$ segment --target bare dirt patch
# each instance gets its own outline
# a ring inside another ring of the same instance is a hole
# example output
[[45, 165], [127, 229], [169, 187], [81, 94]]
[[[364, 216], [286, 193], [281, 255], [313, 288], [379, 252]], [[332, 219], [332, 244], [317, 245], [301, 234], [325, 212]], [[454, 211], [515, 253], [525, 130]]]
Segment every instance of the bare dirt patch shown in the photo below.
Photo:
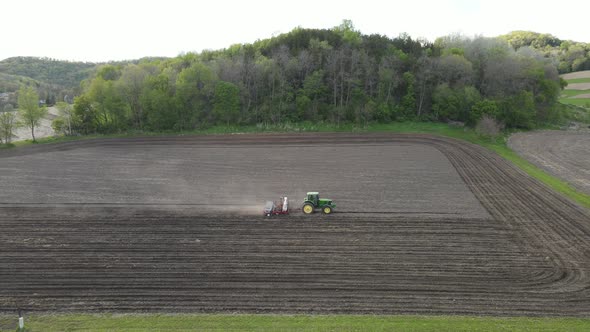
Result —
[[590, 70], [586, 70], [588, 71], [580, 71], [572, 73], [565, 74], [561, 75], [562, 78], [566, 80], [575, 79], [586, 78], [590, 78]]
[[518, 133], [511, 136], [509, 142], [510, 147], [522, 156], [539, 167], [543, 168], [552, 174], [570, 183], [582, 191], [590, 195], [590, 132], [558, 131], [536, 131], [538, 132]]
[[[177, 205], [175, 209], [129, 203], [105, 205], [65, 204], [35, 205], [4, 204], [0, 209], [0, 312], [12, 312], [17, 306], [29, 311], [154, 312], [400, 313], [438, 314], [587, 316], [590, 311], [590, 214], [531, 178], [501, 158], [483, 148], [455, 140], [425, 135], [353, 134], [310, 134], [306, 135], [251, 135], [100, 140], [40, 146], [0, 152], [0, 163], [49, 152], [70, 151], [80, 163], [88, 165], [82, 153], [104, 149], [106, 157], [116, 149], [133, 152], [144, 146], [146, 155], [154, 153], [153, 146], [190, 149], [206, 146], [214, 150], [239, 146], [251, 150], [262, 146], [272, 153], [262, 157], [275, 167], [283, 167], [277, 155], [287, 147], [302, 150], [297, 155], [306, 161], [306, 153], [324, 153], [336, 146], [332, 158], [338, 158], [343, 174], [349, 174], [350, 163], [364, 163], [363, 153], [345, 149], [352, 144], [359, 151], [379, 146], [378, 154], [407, 152], [406, 158], [428, 162], [444, 170], [444, 165], [430, 147], [444, 155], [461, 179], [487, 212], [487, 216], [435, 215], [407, 215], [346, 211], [327, 216], [294, 214], [281, 219], [202, 210], [198, 207]], [[365, 177], [383, 169], [367, 168], [365, 175], [346, 179], [359, 189], [341, 194], [340, 201], [369, 203], [370, 198], [357, 195], [367, 186], [400, 184], [394, 177]], [[427, 188], [446, 184], [427, 167], [420, 170], [426, 176], [406, 178]], [[228, 176], [247, 167], [228, 163], [224, 172]], [[374, 167], [383, 156], [376, 156], [365, 165]], [[390, 172], [405, 168], [403, 163], [393, 163]], [[403, 147], [420, 149], [419, 157]], [[316, 170], [321, 171], [322, 160], [316, 160]], [[40, 181], [39, 191], [49, 182]]]
[[[55, 132], [52, 127], [52, 122], [58, 115], [57, 108], [53, 107], [49, 107], [47, 116], [41, 120], [39, 126], [35, 128], [35, 137], [37, 138], [50, 137], [55, 135]], [[26, 127], [18, 127], [14, 132], [13, 142], [18, 141], [28, 140], [32, 140], [32, 136], [31, 129]]]
[[581, 94], [570, 97], [569, 98], [579, 99], [583, 99], [590, 98], [590, 93], [586, 94]]
[[386, 143], [364, 144], [361, 149], [357, 144], [315, 144], [305, 143], [281, 146], [262, 144], [241, 146], [228, 144], [200, 145], [167, 144], [163, 145], [106, 145], [65, 151], [57, 151], [3, 159], [0, 165], [0, 203], [48, 204], [71, 203], [98, 204], [135, 204], [194, 205], [203, 210], [228, 209], [259, 214], [265, 201], [287, 194], [296, 205], [301, 201], [307, 191], [319, 191], [324, 196], [334, 199], [339, 211], [408, 214], [440, 214], [473, 217], [485, 217], [489, 216], [462, 180], [446, 157], [435, 148], [421, 144], [407, 143], [393, 145]]
[[572, 84], [568, 84], [568, 86], [564, 89], [569, 90], [590, 90], [590, 83], [570, 83]]

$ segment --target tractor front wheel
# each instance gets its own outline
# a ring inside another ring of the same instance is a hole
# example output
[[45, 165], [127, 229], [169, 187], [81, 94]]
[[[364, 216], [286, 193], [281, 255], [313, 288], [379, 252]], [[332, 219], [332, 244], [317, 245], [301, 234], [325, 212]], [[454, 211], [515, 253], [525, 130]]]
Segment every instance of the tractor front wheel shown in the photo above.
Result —
[[314, 207], [310, 204], [304, 204], [302, 210], [305, 214], [309, 214], [313, 213], [314, 209]]
[[323, 213], [326, 214], [331, 214], [332, 212], [332, 208], [330, 206], [326, 206], [322, 208]]

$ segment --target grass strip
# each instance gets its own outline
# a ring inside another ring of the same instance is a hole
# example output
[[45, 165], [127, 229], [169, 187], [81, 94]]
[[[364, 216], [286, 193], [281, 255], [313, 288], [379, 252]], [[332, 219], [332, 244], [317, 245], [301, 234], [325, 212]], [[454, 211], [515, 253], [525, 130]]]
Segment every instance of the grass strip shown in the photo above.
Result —
[[119, 315], [107, 314], [58, 314], [54, 315], [32, 315], [25, 318], [25, 331], [185, 331], [353, 331], [586, 331], [590, 330], [590, 319], [582, 318], [551, 318], [436, 316], [392, 315], [290, 315], [244, 314], [132, 314]]

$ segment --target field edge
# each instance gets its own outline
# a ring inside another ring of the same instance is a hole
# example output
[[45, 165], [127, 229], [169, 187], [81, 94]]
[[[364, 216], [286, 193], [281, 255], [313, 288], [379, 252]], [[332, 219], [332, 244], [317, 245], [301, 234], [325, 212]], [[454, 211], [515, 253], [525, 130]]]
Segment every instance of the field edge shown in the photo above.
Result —
[[430, 134], [453, 138], [482, 146], [496, 153], [532, 177], [585, 208], [590, 209], [590, 196], [583, 193], [567, 182], [552, 175], [526, 160], [507, 146], [508, 137], [513, 133], [508, 133], [496, 138], [481, 136], [471, 129], [433, 122], [395, 122], [387, 124], [373, 124], [363, 127], [359, 127], [352, 124], [338, 126], [322, 123], [318, 124], [302, 123], [297, 124], [287, 123], [282, 125], [232, 126], [220, 126], [183, 133], [145, 133], [141, 132], [111, 135], [71, 136], [50, 137], [39, 139], [37, 143], [29, 141], [21, 141], [13, 143], [9, 146], [0, 144], [0, 151], [26, 147], [34, 144], [55, 144], [75, 141], [108, 138], [123, 138], [163, 136], [175, 136], [240, 134], [305, 133], [326, 132], [353, 133], [381, 133]]
[[[562, 317], [556, 318], [456, 316], [376, 315], [283, 315], [261, 314], [94, 314], [53, 314], [51, 315], [37, 315], [25, 316], [25, 331], [76, 331], [80, 330], [107, 331], [115, 330], [120, 331], [198, 330], [213, 331], [274, 331], [278, 330], [299, 331], [390, 331], [395, 329], [417, 331], [472, 331], [476, 330], [495, 331], [585, 331], [590, 330], [590, 318], [578, 318]], [[0, 315], [1, 331], [16, 331], [17, 316]]]

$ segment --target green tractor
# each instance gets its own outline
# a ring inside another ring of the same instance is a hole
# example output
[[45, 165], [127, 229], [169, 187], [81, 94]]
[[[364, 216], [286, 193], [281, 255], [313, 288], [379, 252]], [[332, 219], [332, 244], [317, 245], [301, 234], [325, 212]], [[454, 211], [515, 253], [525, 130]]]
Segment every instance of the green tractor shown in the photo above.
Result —
[[309, 214], [313, 213], [316, 209], [320, 209], [325, 214], [331, 214], [336, 206], [331, 199], [320, 199], [318, 192], [308, 192], [306, 197], [304, 200], [302, 210], [305, 214]]

